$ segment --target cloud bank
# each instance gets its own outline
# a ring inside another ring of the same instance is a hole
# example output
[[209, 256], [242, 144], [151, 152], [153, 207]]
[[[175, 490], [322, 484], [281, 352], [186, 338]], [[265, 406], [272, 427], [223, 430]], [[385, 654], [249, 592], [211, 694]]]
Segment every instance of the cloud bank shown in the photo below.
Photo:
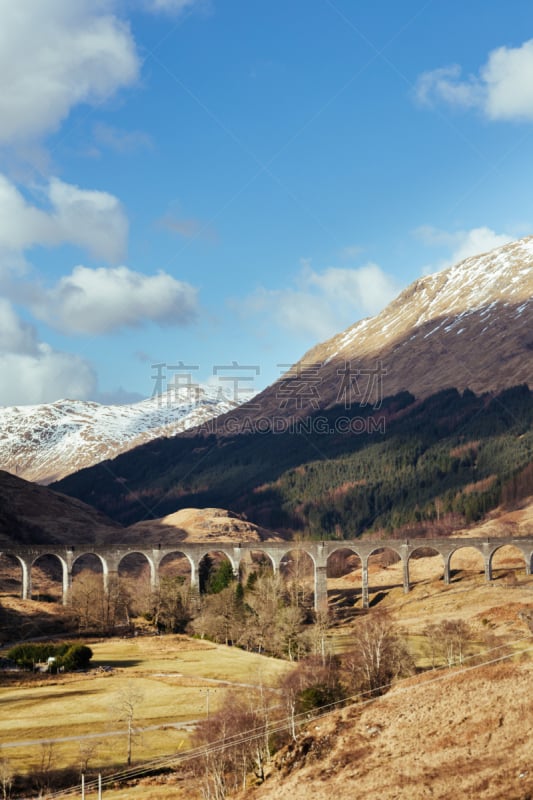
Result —
[[113, 3], [109, 0], [16, 0], [0, 0], [0, 144], [15, 143], [21, 140], [35, 139], [58, 129], [73, 107], [81, 103], [97, 104], [105, 101], [120, 88], [132, 85], [139, 77], [140, 61], [129, 26], [112, 13]]
[[321, 272], [315, 271], [306, 263], [297, 279], [295, 287], [277, 290], [261, 288], [245, 300], [244, 306], [239, 306], [245, 316], [266, 316], [270, 322], [297, 336], [311, 336], [318, 341], [326, 339], [364, 316], [374, 315], [396, 296], [400, 288], [391, 276], [386, 273], [376, 264], [370, 263], [356, 269], [330, 267]]
[[36, 245], [52, 247], [67, 243], [82, 247], [94, 256], [112, 262], [120, 260], [125, 253], [128, 230], [128, 222], [122, 206], [118, 199], [107, 192], [81, 189], [77, 186], [63, 182], [57, 178], [51, 178], [46, 185], [36, 190], [48, 208], [43, 208], [29, 202], [18, 188], [4, 175], [0, 174], [0, 252], [14, 252], [26, 250]]
[[488, 119], [507, 121], [533, 121], [533, 38], [514, 48], [503, 46], [492, 51], [477, 75], [462, 76], [462, 68], [458, 65], [450, 65], [426, 72], [419, 77], [416, 87], [416, 96], [419, 102], [425, 105], [433, 105], [440, 102], [459, 108], [480, 110]]
[[74, 268], [70, 275], [62, 277], [52, 289], [42, 291], [34, 300], [31, 306], [34, 315], [51, 326], [67, 334], [102, 335], [126, 328], [139, 327], [149, 321], [166, 327], [185, 325], [193, 321], [197, 314], [197, 291], [190, 285], [162, 272], [152, 277], [133, 271], [124, 266], [92, 269], [80, 265]]
[[450, 250], [450, 256], [434, 264], [426, 266], [424, 270], [424, 274], [436, 272], [456, 264], [468, 257], [481, 254], [502, 246], [514, 240], [514, 236], [506, 234], [499, 234], [487, 227], [479, 227], [468, 230], [449, 232], [429, 225], [418, 227], [414, 233], [417, 238], [430, 247], [444, 247]]
[[20, 319], [9, 302], [5, 298], [0, 298], [0, 371], [2, 378], [0, 385], [0, 405], [33, 404], [52, 402], [60, 397], [76, 399], [91, 396], [96, 388], [96, 375], [91, 365], [79, 356], [55, 350], [38, 338], [35, 327]]

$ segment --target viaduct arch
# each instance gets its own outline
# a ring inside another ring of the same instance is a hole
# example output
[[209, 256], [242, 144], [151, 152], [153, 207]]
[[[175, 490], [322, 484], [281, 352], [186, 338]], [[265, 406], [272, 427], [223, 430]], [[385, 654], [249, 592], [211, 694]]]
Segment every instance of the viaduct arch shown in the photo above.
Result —
[[368, 562], [371, 555], [382, 549], [389, 549], [398, 554], [403, 566], [403, 587], [406, 594], [410, 589], [409, 562], [411, 555], [421, 548], [433, 550], [443, 558], [443, 579], [445, 584], [450, 584], [450, 559], [457, 550], [467, 547], [476, 549], [482, 555], [486, 581], [492, 581], [492, 557], [502, 546], [511, 545], [523, 554], [526, 574], [531, 575], [533, 559], [533, 537], [515, 538], [454, 538], [359, 541], [258, 542], [236, 543], [224, 541], [213, 541], [208, 544], [192, 543], [181, 543], [177, 546], [97, 546], [92, 545], [60, 546], [33, 545], [0, 547], [0, 555], [13, 556], [22, 568], [22, 599], [32, 599], [31, 569], [38, 559], [45, 555], [55, 556], [59, 561], [62, 571], [62, 599], [65, 604], [71, 584], [73, 564], [84, 555], [95, 555], [102, 564], [104, 586], [108, 585], [111, 576], [118, 576], [119, 565], [127, 555], [138, 554], [144, 557], [149, 565], [151, 586], [157, 588], [159, 581], [159, 567], [165, 556], [180, 554], [188, 559], [191, 571], [191, 587], [197, 590], [200, 563], [206, 554], [216, 551], [227, 557], [237, 577], [242, 558], [247, 554], [262, 552], [270, 559], [274, 572], [278, 572], [284, 556], [292, 551], [301, 550], [311, 558], [314, 572], [314, 605], [317, 610], [327, 610], [327, 564], [329, 556], [339, 550], [352, 552], [360, 558], [362, 573], [362, 607], [369, 606]]

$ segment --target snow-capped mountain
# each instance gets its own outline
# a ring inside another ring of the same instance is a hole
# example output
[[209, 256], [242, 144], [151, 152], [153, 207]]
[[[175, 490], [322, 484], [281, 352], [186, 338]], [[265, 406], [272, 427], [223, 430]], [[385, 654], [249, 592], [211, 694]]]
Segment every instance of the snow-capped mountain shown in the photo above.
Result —
[[[421, 434], [429, 448], [443, 421], [443, 436], [452, 429], [458, 437], [472, 420], [470, 402], [476, 407], [475, 420], [485, 409], [496, 426], [498, 408], [504, 427], [519, 423], [513, 411], [518, 395], [529, 398], [529, 391], [510, 392], [508, 409], [505, 390], [525, 383], [533, 388], [533, 237], [466, 260], [453, 267], [417, 280], [374, 318], [361, 321], [309, 351], [286, 375], [229, 415], [221, 415], [208, 430], [218, 434], [217, 446], [207, 447], [201, 428], [186, 434], [192, 441], [167, 440], [163, 443], [151, 443], [118, 457], [111, 465], [93, 467], [82, 474], [70, 475], [53, 488], [95, 505], [104, 512], [127, 523], [145, 515], [138, 498], [150, 497], [162, 513], [172, 514], [182, 505], [215, 505], [243, 512], [255, 521], [276, 520], [302, 514], [302, 524], [307, 528], [306, 505], [312, 510], [330, 509], [337, 495], [328, 489], [332, 476], [338, 473], [340, 498], [353, 489], [352, 502], [370, 509], [378, 497], [383, 497], [384, 507], [412, 491], [412, 471], [402, 467], [407, 443], [412, 440], [413, 460], [410, 466], [416, 470], [418, 445], [411, 426], [421, 424]], [[389, 488], [383, 495], [380, 482], [361, 480], [360, 466], [351, 458], [359, 448], [373, 447], [381, 433], [389, 446], [368, 451], [368, 464], [378, 468]], [[493, 403], [469, 397], [457, 398], [466, 389], [500, 398]], [[394, 445], [394, 436], [400, 436], [400, 466], [386, 460]], [[338, 456], [340, 468], [322, 472], [317, 463]], [[365, 417], [370, 414], [387, 425], [373, 428]], [[396, 402], [379, 403], [403, 391], [411, 393]], [[319, 499], [307, 494], [307, 480]], [[406, 419], [405, 442], [401, 443], [404, 414]], [[443, 393], [430, 404], [419, 401]], [[342, 453], [347, 453], [347, 464], [340, 466]], [[110, 481], [110, 468], [119, 479]], [[293, 431], [298, 435], [269, 435]], [[475, 479], [468, 470], [468, 483]], [[500, 447], [495, 438], [490, 446]]]
[[176, 389], [135, 404], [106, 406], [93, 402], [78, 400], [62, 400], [49, 404], [0, 408], [0, 468], [31, 481], [49, 483], [71, 473], [117, 455], [133, 447], [161, 436], [172, 436], [203, 423], [234, 408], [236, 404], [211, 387], [198, 387], [192, 396], [188, 388]]
[[[495, 392], [523, 383], [533, 386], [533, 237], [528, 237], [415, 281], [378, 315], [361, 321], [307, 352], [289, 373], [254, 398], [253, 408], [244, 404], [235, 412], [235, 404], [221, 399], [214, 390], [206, 389], [194, 403], [186, 399], [169, 403], [157, 398], [129, 406], [100, 406], [94, 403], [64, 401], [43, 406], [0, 409], [0, 467], [31, 480], [50, 482], [160, 436], [172, 436], [217, 417], [216, 430], [221, 434], [236, 433], [240, 423], [243, 431], [253, 430], [253, 420], [293, 417], [344, 403], [372, 403], [406, 389], [420, 399], [445, 388], [470, 389], [476, 393]], [[231, 432], [224, 428], [224, 413], [231, 411]]]
[[[523, 383], [533, 386], [533, 237], [529, 237], [480, 255], [469, 258], [440, 272], [419, 279], [408, 287], [377, 316], [363, 320], [307, 352], [285, 376], [254, 398], [254, 405], [260, 407], [260, 416], [299, 415], [349, 401], [354, 404], [365, 400], [370, 403], [405, 390], [422, 399], [444, 388], [470, 389], [476, 393], [495, 392]], [[241, 417], [248, 411], [244, 405], [236, 414]]]

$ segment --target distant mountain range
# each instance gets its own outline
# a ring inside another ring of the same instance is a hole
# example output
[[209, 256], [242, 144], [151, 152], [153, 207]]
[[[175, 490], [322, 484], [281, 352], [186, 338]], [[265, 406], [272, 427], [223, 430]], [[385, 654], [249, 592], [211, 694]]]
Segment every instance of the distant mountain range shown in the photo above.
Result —
[[464, 261], [442, 272], [421, 278], [405, 290], [377, 316], [359, 322], [308, 352], [288, 373], [241, 408], [209, 387], [202, 387], [194, 398], [185, 388], [134, 405], [104, 406], [92, 402], [63, 400], [47, 405], [0, 408], [0, 467], [29, 480], [48, 483], [117, 456], [147, 442], [191, 431], [195, 436], [201, 426], [217, 417], [216, 428], [221, 435], [267, 429], [271, 423], [283, 429], [287, 420], [337, 406], [379, 405], [380, 400], [406, 390], [419, 400], [445, 388], [470, 389], [476, 393], [497, 392], [517, 384], [533, 385], [533, 236]]
[[48, 483], [96, 463], [112, 458], [145, 442], [164, 436], [172, 436], [203, 423], [236, 407], [236, 403], [222, 396], [213, 387], [197, 387], [191, 397], [191, 389], [179, 388], [136, 404], [107, 406], [92, 402], [77, 400], [61, 400], [50, 404], [0, 408], [0, 467], [28, 480], [44, 483]]
[[57, 488], [94, 505], [127, 525], [145, 516], [147, 506], [168, 515], [183, 507], [220, 506], [247, 514], [255, 523], [286, 532], [299, 531], [319, 537], [354, 537], [369, 529], [393, 531], [406, 525], [433, 526], [445, 517], [453, 527], [475, 520], [504, 500], [533, 493], [533, 396], [528, 387], [533, 385], [533, 237], [463, 261], [454, 267], [416, 281], [376, 317], [362, 321], [308, 352], [294, 368], [253, 400], [221, 416], [207, 428], [194, 428], [170, 440], [158, 440], [60, 481]]

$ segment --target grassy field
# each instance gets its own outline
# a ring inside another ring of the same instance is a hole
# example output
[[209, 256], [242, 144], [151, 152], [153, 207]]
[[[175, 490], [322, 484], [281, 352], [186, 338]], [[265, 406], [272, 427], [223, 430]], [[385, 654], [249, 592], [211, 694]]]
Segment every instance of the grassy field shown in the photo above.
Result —
[[[78, 766], [82, 752], [92, 743], [97, 745], [90, 766], [124, 766], [126, 757], [125, 723], [120, 721], [120, 696], [125, 690], [137, 694], [134, 725], [140, 731], [133, 741], [133, 758], [142, 753], [142, 760], [173, 753], [187, 745], [188, 732], [173, 725], [206, 717], [208, 707], [214, 711], [229, 691], [248, 691], [254, 686], [272, 687], [283, 672], [291, 668], [289, 664], [236, 649], [178, 636], [104, 640], [92, 644], [94, 671], [62, 676], [40, 676], [27, 682], [0, 686], [0, 730], [1, 754], [9, 758], [18, 772], [35, 771], [50, 747], [41, 743], [52, 738], [52, 762], [57, 767]], [[97, 671], [100, 666], [111, 669], [107, 672]]]

